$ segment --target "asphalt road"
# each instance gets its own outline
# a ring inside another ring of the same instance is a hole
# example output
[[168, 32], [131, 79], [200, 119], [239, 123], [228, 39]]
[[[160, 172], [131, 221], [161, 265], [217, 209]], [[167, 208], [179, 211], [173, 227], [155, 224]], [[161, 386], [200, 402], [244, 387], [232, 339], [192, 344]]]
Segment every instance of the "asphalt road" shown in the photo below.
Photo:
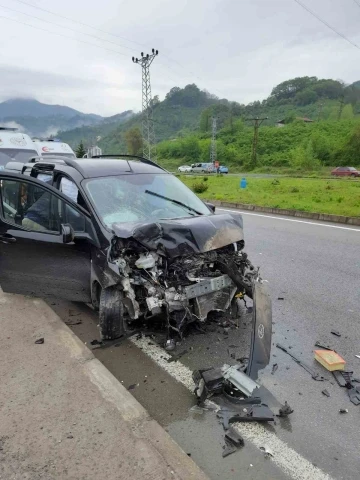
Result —
[[[348, 369], [354, 371], [360, 378], [360, 360], [354, 356], [360, 353], [360, 228], [355, 228], [244, 212], [246, 250], [255, 265], [260, 265], [263, 279], [268, 280], [273, 300], [274, 333], [271, 363], [260, 376], [260, 382], [272, 393], [271, 402], [273, 407], [287, 400], [295, 411], [288, 419], [268, 428], [244, 427], [245, 448], [222, 460], [223, 431], [212, 411], [197, 416], [188, 411], [194, 403], [194, 398], [186, 385], [192, 369], [234, 362], [229, 356], [229, 344], [239, 345], [235, 356], [246, 353], [247, 315], [241, 321], [240, 328], [225, 335], [221, 330], [189, 337], [177, 348], [178, 352], [188, 351], [175, 363], [167, 363], [166, 356], [151, 339], [123, 343], [118, 347], [93, 351], [97, 356], [125, 386], [134, 386], [132, 393], [212, 479], [249, 479], [352, 479], [359, 478], [359, 429], [360, 407], [350, 403], [346, 391], [335, 383], [332, 376], [313, 360], [314, 343], [318, 341], [331, 346], [346, 359]], [[86, 343], [97, 337], [97, 316], [87, 306], [53, 300], [52, 307], [71, 327]], [[317, 382], [287, 355], [275, 346], [278, 341], [327, 379], [323, 382]], [[259, 448], [267, 444], [274, 450], [274, 458], [267, 459]], [[339, 330], [342, 337], [336, 337], [329, 332], [333, 329]], [[273, 363], [278, 363], [278, 370], [271, 375]], [[339, 408], [348, 408], [348, 414], [339, 414]], [[330, 399], [320, 392], [326, 388], [330, 393]]]

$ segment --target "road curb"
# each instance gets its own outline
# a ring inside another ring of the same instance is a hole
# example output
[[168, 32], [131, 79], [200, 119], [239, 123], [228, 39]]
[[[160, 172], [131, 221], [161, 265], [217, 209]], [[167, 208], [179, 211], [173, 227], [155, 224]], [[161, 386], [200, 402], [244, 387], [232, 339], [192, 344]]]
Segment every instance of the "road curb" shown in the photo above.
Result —
[[[147, 444], [149, 452], [153, 452], [151, 460], [152, 464], [161, 463], [164, 470], [171, 471], [171, 477], [175, 480], [208, 480], [207, 476], [170, 436], [149, 414], [145, 409], [131, 394], [93, 354], [90, 349], [86, 346], [43, 300], [20, 296], [0, 293], [0, 300], [6, 301], [10, 296], [14, 309], [17, 297], [26, 301], [30, 300], [36, 307], [39, 318], [49, 326], [52, 332], [52, 340], [63, 348], [68, 356], [72, 358], [78, 365], [81, 371], [98, 391], [103, 399], [102, 407], [105, 411], [110, 403], [118, 412], [122, 421], [126, 422], [134, 437]], [[128, 452], [132, 456], [142, 456], [145, 452]]]
[[272, 214], [297, 217], [297, 218], [301, 218], [324, 221], [328, 222], [345, 224], [347, 225], [360, 226], [360, 217], [352, 217], [320, 213], [313, 213], [289, 209], [282, 209], [248, 204], [227, 202], [209, 199], [205, 200], [220, 207], [239, 209]]

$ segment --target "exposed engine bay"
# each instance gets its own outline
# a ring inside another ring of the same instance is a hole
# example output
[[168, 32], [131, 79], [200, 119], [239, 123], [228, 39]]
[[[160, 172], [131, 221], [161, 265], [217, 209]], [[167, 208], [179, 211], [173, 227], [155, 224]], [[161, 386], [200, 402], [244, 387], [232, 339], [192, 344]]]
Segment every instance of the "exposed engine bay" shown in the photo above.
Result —
[[166, 313], [169, 329], [175, 331], [181, 336], [186, 325], [194, 321], [205, 322], [210, 311], [229, 312], [236, 315], [236, 298], [247, 296], [252, 298], [253, 283], [260, 280], [258, 270], [254, 268], [243, 249], [244, 245], [241, 215], [234, 214], [165, 221], [157, 224], [134, 225], [121, 233], [123, 238], [117, 236], [113, 238], [110, 261], [116, 264], [120, 274], [124, 302], [130, 319], [136, 319], [143, 316], [147, 320], [162, 313]]

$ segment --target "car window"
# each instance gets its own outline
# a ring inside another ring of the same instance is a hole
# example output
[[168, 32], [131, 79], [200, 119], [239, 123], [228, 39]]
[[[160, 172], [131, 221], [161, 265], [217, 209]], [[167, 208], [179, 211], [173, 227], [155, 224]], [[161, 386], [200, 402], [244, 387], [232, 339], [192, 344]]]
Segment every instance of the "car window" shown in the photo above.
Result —
[[202, 201], [187, 187], [173, 175], [165, 174], [137, 174], [135, 175], [122, 175], [111, 177], [102, 177], [88, 180], [85, 185], [89, 199], [99, 214], [104, 224], [110, 227], [113, 223], [154, 221], [162, 219], [189, 217], [196, 215], [210, 215], [211, 213]]
[[2, 210], [5, 221], [31, 231], [55, 233], [59, 234], [61, 225], [67, 223], [72, 225], [75, 232], [85, 232], [85, 217], [71, 206], [66, 203], [50, 192], [38, 185], [26, 182], [15, 180], [2, 179], [1, 184], [1, 196]]

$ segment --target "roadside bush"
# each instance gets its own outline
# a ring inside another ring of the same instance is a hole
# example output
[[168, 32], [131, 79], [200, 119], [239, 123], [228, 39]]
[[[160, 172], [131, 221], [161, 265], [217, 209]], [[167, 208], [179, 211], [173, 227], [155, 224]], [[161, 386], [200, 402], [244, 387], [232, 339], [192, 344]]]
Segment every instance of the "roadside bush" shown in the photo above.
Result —
[[299, 188], [295, 187], [293, 187], [290, 189], [290, 193], [298, 193], [299, 192]]
[[206, 182], [208, 181], [208, 177], [203, 177], [203, 181]]
[[197, 182], [193, 184], [192, 189], [195, 193], [200, 193], [198, 194], [205, 192], [207, 189], [208, 191], [208, 185], [202, 182]]

